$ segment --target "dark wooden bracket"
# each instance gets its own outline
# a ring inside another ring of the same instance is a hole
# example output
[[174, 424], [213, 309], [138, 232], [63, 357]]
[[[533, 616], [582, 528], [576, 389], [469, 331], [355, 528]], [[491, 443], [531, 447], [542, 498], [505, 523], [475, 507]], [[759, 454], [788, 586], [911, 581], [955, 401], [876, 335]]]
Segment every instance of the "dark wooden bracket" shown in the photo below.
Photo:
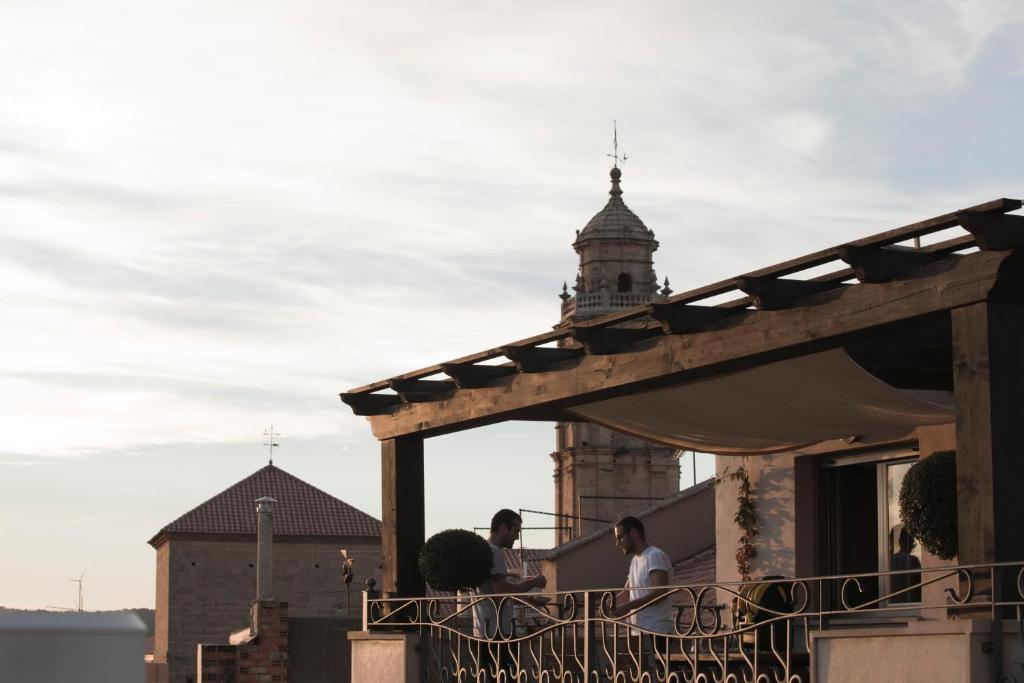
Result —
[[340, 397], [343, 403], [349, 406], [355, 415], [366, 416], [383, 414], [402, 404], [402, 400], [398, 395], [374, 393], [341, 393]]
[[902, 247], [878, 247], [846, 245], [837, 248], [837, 253], [841, 259], [850, 265], [860, 282], [875, 283], [886, 282], [904, 277], [906, 273], [914, 268], [941, 260], [946, 255]]
[[502, 353], [514, 362], [519, 371], [528, 373], [545, 372], [553, 365], [578, 358], [584, 354], [583, 348], [556, 348], [508, 345], [501, 348]]
[[709, 324], [743, 312], [744, 308], [707, 306], [679, 303], [655, 303], [647, 305], [647, 310], [650, 316], [659, 321], [665, 334], [676, 334], [693, 332]]
[[661, 331], [657, 329], [600, 327], [580, 326], [571, 327], [570, 333], [573, 338], [581, 343], [588, 354], [597, 355], [603, 355], [621, 352], [637, 342], [661, 335]]
[[978, 247], [985, 251], [1024, 250], [1024, 216], [970, 211], [964, 211], [957, 214], [961, 225], [972, 234]]
[[767, 310], [777, 310], [791, 307], [799, 299], [843, 286], [841, 282], [831, 281], [797, 280], [752, 276], [743, 276], [736, 279], [737, 288], [750, 296], [758, 309]]
[[403, 402], [410, 403], [427, 402], [439, 399], [455, 391], [456, 385], [453, 381], [445, 380], [395, 379], [388, 379], [388, 384], [399, 396]]
[[441, 367], [444, 372], [453, 379], [458, 387], [463, 389], [472, 388], [482, 388], [490, 385], [493, 381], [516, 374], [517, 370], [513, 365], [482, 365], [470, 363], [442, 363]]

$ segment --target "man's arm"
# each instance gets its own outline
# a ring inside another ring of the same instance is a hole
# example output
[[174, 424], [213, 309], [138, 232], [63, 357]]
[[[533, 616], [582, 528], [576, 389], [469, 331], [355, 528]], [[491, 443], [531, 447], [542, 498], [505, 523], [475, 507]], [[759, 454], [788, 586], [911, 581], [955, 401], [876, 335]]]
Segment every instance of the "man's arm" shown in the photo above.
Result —
[[542, 575], [538, 575], [525, 578], [522, 582], [509, 582], [507, 573], [500, 575], [492, 575], [491, 582], [494, 592], [498, 594], [507, 594], [527, 592], [535, 588], [544, 588], [546, 585], [546, 578]]
[[642, 588], [646, 594], [635, 600], [628, 600], [620, 603], [620, 599], [628, 597], [628, 591], [623, 591], [616, 595], [615, 607], [612, 611], [612, 616], [620, 617], [641, 606], [651, 604], [668, 592], [668, 571], [656, 569], [649, 571], [651, 586]]

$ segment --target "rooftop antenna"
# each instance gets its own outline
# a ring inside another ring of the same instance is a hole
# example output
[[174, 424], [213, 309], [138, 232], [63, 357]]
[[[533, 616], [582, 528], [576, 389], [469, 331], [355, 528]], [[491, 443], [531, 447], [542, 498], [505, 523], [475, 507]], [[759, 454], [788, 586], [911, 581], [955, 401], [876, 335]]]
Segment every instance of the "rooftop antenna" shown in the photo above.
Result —
[[273, 448], [280, 446], [275, 440], [275, 437], [282, 435], [274, 431], [273, 425], [270, 425], [269, 429], [264, 431], [262, 435], [269, 437], [269, 442], [265, 442], [263, 445], [269, 447], [269, 465], [273, 466]]
[[628, 159], [627, 155], [623, 154], [620, 156], [618, 152], [617, 133], [617, 120], [613, 120], [613, 154], [607, 154], [608, 158], [613, 158], [615, 168], [619, 168], [620, 158], [623, 165]]

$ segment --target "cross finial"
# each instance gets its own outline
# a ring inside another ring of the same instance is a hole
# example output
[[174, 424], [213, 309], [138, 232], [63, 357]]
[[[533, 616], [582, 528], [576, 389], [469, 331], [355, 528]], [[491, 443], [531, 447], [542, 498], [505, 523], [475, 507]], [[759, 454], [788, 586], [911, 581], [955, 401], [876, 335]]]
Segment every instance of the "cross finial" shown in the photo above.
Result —
[[275, 440], [275, 436], [280, 436], [280, 433], [275, 432], [272, 424], [267, 430], [264, 430], [263, 435], [269, 437], [269, 442], [266, 442], [262, 445], [269, 447], [269, 464], [273, 466], [273, 448], [280, 446]]
[[614, 167], [619, 168], [620, 159], [623, 164], [627, 161], [628, 157], [624, 154], [620, 156], [618, 153], [617, 132], [617, 120], [613, 120], [613, 154], [605, 155], [614, 160]]

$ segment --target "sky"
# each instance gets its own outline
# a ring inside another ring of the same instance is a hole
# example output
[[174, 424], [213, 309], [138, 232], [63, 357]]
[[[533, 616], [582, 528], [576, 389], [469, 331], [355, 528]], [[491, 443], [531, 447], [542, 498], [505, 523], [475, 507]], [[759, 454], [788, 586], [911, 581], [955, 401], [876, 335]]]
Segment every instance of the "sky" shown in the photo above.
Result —
[[[145, 542], [168, 522], [267, 463], [264, 429], [280, 431], [275, 464], [379, 518], [379, 449], [366, 424], [338, 401], [340, 391], [541, 332], [557, 321], [562, 282], [574, 279], [573, 236], [606, 202], [612, 122], [618, 121], [625, 201], [657, 234], [656, 273], [680, 291], [883, 230], [992, 199], [1021, 196], [1020, 124], [1024, 101], [1024, 4], [1010, 0], [809, 2], [380, 2], [197, 2], [0, 0], [0, 540], [0, 606], [71, 606], [83, 570], [87, 610], [153, 605], [155, 553]], [[427, 441], [427, 531], [486, 525], [495, 506], [552, 509], [552, 425], [510, 423]], [[549, 546], [549, 531], [526, 533], [527, 547]], [[702, 458], [698, 479], [713, 466]]]

